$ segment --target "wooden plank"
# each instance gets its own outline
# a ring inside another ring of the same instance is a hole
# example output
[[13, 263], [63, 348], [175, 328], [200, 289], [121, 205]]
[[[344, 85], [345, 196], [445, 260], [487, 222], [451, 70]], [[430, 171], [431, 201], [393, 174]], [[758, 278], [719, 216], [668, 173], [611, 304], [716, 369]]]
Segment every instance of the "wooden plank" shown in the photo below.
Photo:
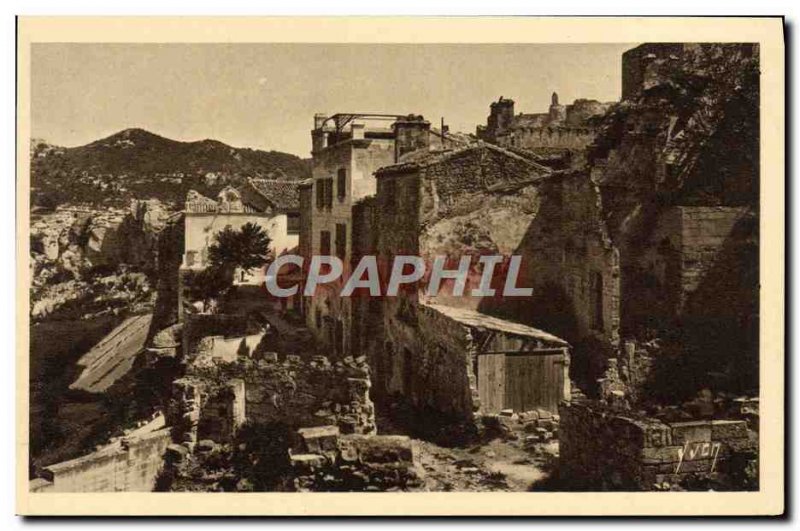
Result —
[[525, 411], [540, 408], [555, 412], [561, 397], [563, 385], [563, 356], [505, 355], [505, 379], [504, 408], [511, 408], [517, 411]]
[[505, 355], [494, 355], [480, 356], [478, 359], [478, 391], [481, 404], [481, 410], [486, 413], [497, 413], [504, 408], [505, 388], [506, 381], [505, 374]]

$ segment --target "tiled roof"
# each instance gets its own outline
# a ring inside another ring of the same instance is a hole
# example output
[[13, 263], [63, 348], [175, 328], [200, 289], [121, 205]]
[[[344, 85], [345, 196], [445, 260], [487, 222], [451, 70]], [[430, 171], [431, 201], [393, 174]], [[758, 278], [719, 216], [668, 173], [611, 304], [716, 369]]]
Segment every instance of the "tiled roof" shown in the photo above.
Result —
[[446, 161], [451, 158], [471, 150], [484, 149], [494, 151], [503, 155], [523, 162], [529, 165], [531, 169], [543, 175], [552, 174], [552, 169], [537, 162], [534, 157], [526, 156], [486, 142], [479, 141], [453, 149], [433, 151], [419, 150], [404, 155], [397, 164], [378, 169], [375, 175], [398, 173], [403, 173]]
[[298, 181], [276, 180], [251, 178], [249, 181], [253, 188], [277, 208], [283, 210], [294, 210], [299, 209], [299, 187], [301, 183]]

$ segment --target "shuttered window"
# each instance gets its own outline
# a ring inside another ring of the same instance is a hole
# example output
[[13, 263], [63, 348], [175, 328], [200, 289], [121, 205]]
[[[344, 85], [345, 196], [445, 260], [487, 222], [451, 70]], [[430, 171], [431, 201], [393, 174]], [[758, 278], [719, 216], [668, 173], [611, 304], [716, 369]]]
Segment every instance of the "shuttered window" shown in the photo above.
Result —
[[320, 255], [326, 256], [331, 254], [331, 235], [330, 231], [321, 231], [320, 236]]
[[340, 259], [344, 259], [346, 254], [346, 248], [347, 244], [346, 231], [347, 227], [346, 224], [338, 223], [336, 225], [335, 243], [336, 247], [336, 256], [340, 258]]
[[337, 194], [337, 198], [341, 201], [343, 201], [346, 195], [346, 169], [342, 168], [338, 170], [337, 177], [336, 188]]

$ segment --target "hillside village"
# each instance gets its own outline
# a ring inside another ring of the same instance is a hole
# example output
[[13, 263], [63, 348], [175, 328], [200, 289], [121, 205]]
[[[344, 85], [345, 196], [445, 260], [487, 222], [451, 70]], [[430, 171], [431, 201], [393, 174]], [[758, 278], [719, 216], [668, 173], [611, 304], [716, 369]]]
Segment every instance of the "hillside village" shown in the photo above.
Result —
[[[31, 489], [36, 492], [105, 491], [328, 491], [749, 490], [758, 488], [758, 372], [759, 66], [757, 45], [643, 44], [622, 54], [622, 100], [609, 102], [580, 99], [564, 104], [554, 92], [543, 113], [517, 112], [513, 99], [502, 97], [490, 103], [487, 121], [470, 134], [452, 132], [417, 114], [335, 113], [312, 116], [310, 175], [295, 179], [255, 172], [187, 191], [179, 210], [146, 200], [75, 225], [76, 214], [57, 209], [68, 230], [33, 224], [37, 244], [34, 278], [60, 275], [92, 293], [67, 306], [54, 295], [37, 297], [31, 316], [44, 321], [97, 297], [89, 286], [114, 282], [122, 265], [130, 294], [106, 327], [75, 361], [80, 368], [66, 395], [90, 404], [90, 395], [135, 396], [134, 404], [97, 430], [87, 451], [52, 449], [31, 468]], [[337, 256], [350, 272], [363, 256], [374, 256], [384, 279], [395, 256], [411, 255], [480, 277], [483, 256], [521, 257], [518, 285], [534, 288], [531, 297], [504, 297], [498, 281], [493, 295], [459, 297], [451, 283], [432, 296], [424, 276], [396, 296], [372, 296], [365, 290], [341, 297], [342, 278], [319, 287], [312, 296], [302, 293], [312, 256]], [[267, 268], [235, 264], [213, 274], [223, 237], [269, 235], [262, 262], [287, 254], [303, 256], [305, 267], [283, 267], [279, 283], [302, 287], [292, 298], [274, 298], [264, 289]], [[34, 286], [45, 295], [54, 285]]]

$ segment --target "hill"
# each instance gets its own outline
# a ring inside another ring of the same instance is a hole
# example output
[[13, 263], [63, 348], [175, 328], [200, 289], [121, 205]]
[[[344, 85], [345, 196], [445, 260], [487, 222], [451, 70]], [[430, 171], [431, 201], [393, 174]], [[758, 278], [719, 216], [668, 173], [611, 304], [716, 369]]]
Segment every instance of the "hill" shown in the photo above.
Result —
[[128, 129], [83, 146], [68, 148], [51, 145], [41, 140], [31, 140], [31, 200], [33, 206], [52, 207], [65, 203], [124, 204], [135, 198], [156, 198], [169, 203], [181, 203], [188, 190], [193, 188], [205, 194], [214, 194], [227, 184], [235, 184], [248, 177], [294, 180], [310, 177], [310, 160], [281, 152], [232, 147], [215, 140], [184, 142], [169, 139], [141, 129]]

